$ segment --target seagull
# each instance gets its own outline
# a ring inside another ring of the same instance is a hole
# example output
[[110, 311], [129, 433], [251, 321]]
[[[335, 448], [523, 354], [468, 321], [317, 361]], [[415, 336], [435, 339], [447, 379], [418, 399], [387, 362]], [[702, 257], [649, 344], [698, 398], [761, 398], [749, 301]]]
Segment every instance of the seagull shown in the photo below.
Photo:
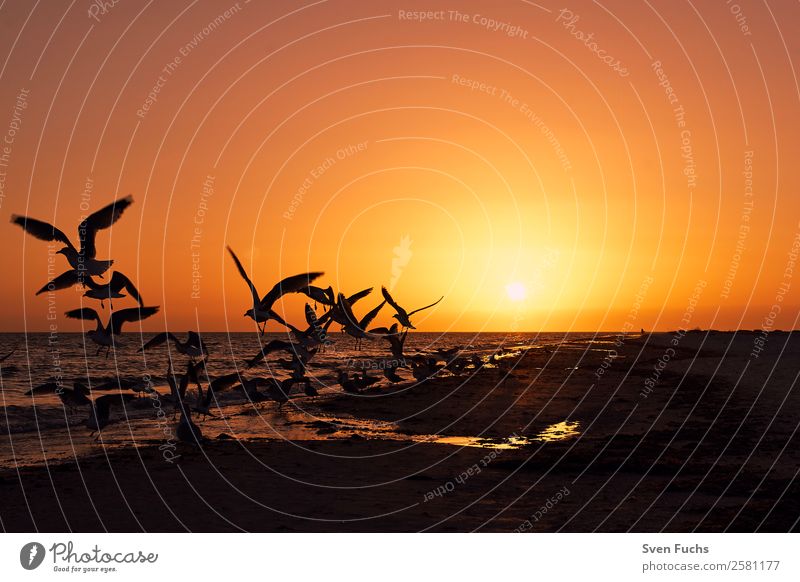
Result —
[[172, 341], [178, 352], [189, 357], [193, 360], [196, 358], [204, 358], [208, 356], [207, 348], [205, 344], [198, 333], [193, 331], [188, 331], [186, 341], [182, 342], [171, 332], [165, 331], [156, 335], [140, 348], [137, 352], [141, 352], [149, 348], [156, 347], [164, 343], [169, 340]]
[[158, 311], [159, 307], [145, 307], [124, 309], [111, 313], [107, 324], [104, 328], [100, 317], [94, 309], [86, 307], [65, 312], [66, 317], [74, 319], [95, 320], [97, 324], [96, 329], [85, 333], [93, 341], [100, 346], [95, 355], [99, 354], [103, 347], [106, 347], [106, 358], [108, 357], [110, 349], [114, 342], [113, 336], [121, 333], [123, 323], [128, 322], [135, 322], [151, 316]]
[[69, 408], [74, 408], [91, 404], [91, 400], [88, 397], [90, 391], [82, 382], [75, 380], [72, 388], [65, 387], [61, 382], [48, 382], [35, 387], [25, 393], [26, 396], [45, 393], [58, 395], [64, 405]]
[[73, 269], [81, 276], [102, 276], [111, 266], [114, 260], [95, 260], [96, 248], [95, 239], [98, 230], [109, 228], [119, 219], [127, 207], [131, 205], [133, 201], [131, 195], [117, 200], [92, 214], [80, 223], [78, 227], [78, 238], [80, 245], [80, 249], [76, 249], [65, 233], [48, 223], [24, 216], [12, 215], [11, 222], [20, 226], [29, 234], [41, 240], [48, 241], [58, 241], [66, 246], [56, 252], [65, 256]]
[[379, 378], [369, 377], [365, 371], [363, 372], [363, 376], [359, 377], [358, 374], [354, 374], [351, 379], [346, 371], [340, 369], [338, 376], [338, 382], [342, 387], [345, 392], [355, 394], [359, 393], [364, 389], [379, 381]]
[[316, 286], [308, 285], [299, 291], [305, 294], [315, 302], [315, 309], [317, 302], [330, 307], [334, 306], [336, 302], [336, 297], [332, 287], [332, 285], [325, 289]]
[[405, 364], [405, 358], [403, 353], [404, 345], [408, 333], [408, 329], [401, 333], [399, 333], [398, 324], [394, 323], [391, 328], [381, 327], [370, 330], [369, 334], [374, 334], [389, 342], [392, 355], [395, 359]]
[[289, 342], [281, 340], [272, 340], [263, 346], [259, 353], [248, 360], [247, 367], [251, 368], [265, 360], [266, 356], [274, 352], [283, 350], [290, 354], [293, 359], [295, 358], [304, 365], [316, 354], [317, 349], [306, 349], [301, 343], [295, 342]]
[[[332, 307], [319, 318], [319, 323], [324, 324], [329, 319], [343, 326], [344, 326], [348, 323], [348, 319], [337, 300]], [[374, 288], [370, 287], [347, 297], [347, 304], [352, 307], [356, 302], [370, 294]]]
[[113, 272], [109, 283], [102, 284], [94, 281], [91, 276], [87, 277], [82, 273], [74, 269], [63, 273], [38, 290], [36, 295], [68, 288], [80, 284], [90, 289], [83, 294], [88, 298], [100, 300], [102, 309], [104, 306], [104, 301], [108, 300], [113, 310], [113, 300], [126, 297], [120, 292], [124, 290], [143, 307], [143, 301], [138, 291], [129, 278], [119, 271]]
[[311, 272], [287, 277], [275, 285], [264, 297], [260, 299], [256, 288], [248, 276], [239, 259], [231, 248], [227, 248], [235, 263], [240, 275], [246, 282], [251, 292], [253, 301], [253, 307], [245, 312], [244, 316], [252, 318], [257, 324], [264, 324], [259, 328], [262, 336], [265, 332], [267, 320], [273, 319], [286, 326], [285, 322], [273, 309], [274, 303], [285, 294], [299, 292], [309, 286], [310, 282], [325, 274], [321, 272]]
[[286, 324], [292, 332], [296, 340], [307, 350], [320, 346], [324, 346], [330, 342], [327, 336], [327, 330], [334, 320], [330, 319], [324, 324], [320, 324], [316, 314], [308, 303], [305, 307], [306, 320], [309, 325], [305, 330], [301, 330], [288, 323]]
[[396, 313], [393, 317], [406, 329], [416, 329], [410, 321], [411, 316], [416, 313], [427, 309], [436, 305], [444, 298], [443, 296], [435, 302], [427, 306], [408, 312], [396, 303], [386, 288], [382, 286], [382, 293], [386, 301], [395, 309]]
[[112, 403], [118, 401], [122, 403], [135, 397], [130, 394], [118, 393], [120, 394], [109, 394], [96, 398], [91, 404], [90, 414], [86, 421], [86, 426], [91, 430], [90, 437], [97, 431], [98, 435], [96, 438], [100, 438], [100, 431], [106, 426], [111, 423], [110, 418], [110, 411]]
[[181, 412], [180, 418], [176, 430], [176, 435], [179, 441], [188, 443], [194, 445], [198, 445], [204, 440], [201, 429], [191, 420], [191, 410], [181, 401], [179, 401]]
[[377, 315], [381, 308], [385, 305], [386, 301], [382, 301], [378, 306], [369, 312], [359, 321], [352, 312], [351, 305], [341, 292], [338, 297], [338, 303], [346, 317], [347, 322], [344, 326], [344, 332], [356, 339], [356, 349], [361, 349], [361, 342], [368, 334], [366, 329], [372, 321]]
[[152, 386], [152, 381], [141, 378], [126, 378], [118, 376], [117, 377], [95, 385], [93, 389], [98, 391], [115, 390], [130, 390], [139, 394], [151, 394], [157, 391]]

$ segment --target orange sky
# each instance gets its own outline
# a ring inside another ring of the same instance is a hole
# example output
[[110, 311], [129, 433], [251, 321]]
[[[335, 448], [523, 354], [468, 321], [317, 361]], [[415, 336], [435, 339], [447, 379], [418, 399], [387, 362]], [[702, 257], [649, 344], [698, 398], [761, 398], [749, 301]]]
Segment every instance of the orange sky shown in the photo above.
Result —
[[[119, 222], [98, 237], [99, 258], [115, 258], [117, 268], [135, 280], [147, 304], [163, 307], [144, 329], [250, 330], [247, 290], [224, 251], [226, 243], [235, 249], [263, 294], [281, 277], [309, 270], [325, 270], [325, 282], [347, 293], [392, 282], [397, 301], [414, 309], [445, 295], [445, 301], [417, 318], [421, 331], [673, 329], [679, 327], [760, 328], [776, 301], [781, 309], [773, 328], [796, 328], [800, 270], [792, 271], [789, 254], [800, 231], [799, 169], [800, 92], [793, 67], [798, 61], [800, 9], [795, 2], [575, 2], [570, 4], [543, 2], [203, 2], [120, 3], [103, 11], [88, 1], [33, 4], [19, 0], [4, 3], [1, 10], [0, 131], [7, 140], [0, 170], [0, 242], [5, 250], [0, 315], [4, 331], [48, 329], [48, 297], [33, 294], [48, 279], [48, 247], [7, 222], [12, 212], [49, 220], [73, 236], [87, 199], [93, 211], [121, 195], [132, 193], [136, 202]], [[57, 313], [80, 306], [80, 294], [71, 289], [55, 295]], [[303, 298], [293, 297], [282, 304], [289, 319], [301, 323]], [[521, 282], [527, 296], [515, 302], [505, 290], [508, 283]], [[58, 318], [59, 330], [80, 330], [80, 323]], [[379, 302], [377, 293], [356, 308], [359, 315]], [[54, 275], [66, 269], [66, 261], [57, 256]], [[199, 277], [199, 291], [193, 295], [193, 270]], [[389, 308], [377, 320], [389, 322]]]

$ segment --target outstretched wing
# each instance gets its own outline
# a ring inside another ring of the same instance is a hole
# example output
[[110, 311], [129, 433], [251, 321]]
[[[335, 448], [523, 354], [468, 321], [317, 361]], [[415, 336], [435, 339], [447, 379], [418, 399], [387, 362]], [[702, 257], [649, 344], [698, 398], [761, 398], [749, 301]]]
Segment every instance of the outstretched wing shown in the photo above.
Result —
[[377, 315], [381, 308], [385, 305], [386, 301], [382, 301], [378, 306], [371, 311], [366, 314], [359, 324], [359, 326], [362, 330], [366, 330], [366, 329]]
[[337, 299], [338, 304], [342, 313], [349, 322], [354, 326], [358, 326], [358, 320], [355, 316], [353, 312], [350, 304], [346, 297], [340, 292]]
[[68, 318], [75, 319], [94, 320], [101, 324], [102, 324], [99, 316], [95, 310], [91, 308], [85, 307], [65, 312], [65, 316]]
[[250, 290], [253, 300], [253, 306], [257, 305], [260, 301], [257, 290], [247, 274], [239, 259], [230, 246], [228, 246], [227, 249], [232, 257], [239, 272], [240, 276], [244, 279], [248, 286]]
[[81, 280], [82, 276], [80, 272], [76, 270], [70, 270], [63, 273], [48, 283], [35, 293], [39, 295], [46, 292], [66, 289], [78, 284]]
[[440, 299], [433, 303], [429, 305], [415, 310], [409, 313], [408, 314], [409, 317], [414, 314], [418, 312], [422, 311], [434, 306], [440, 302], [443, 298], [443, 295]]
[[249, 360], [247, 366], [252, 367], [264, 360], [267, 355], [276, 351], [283, 350], [289, 351], [294, 349], [295, 344], [281, 340], [272, 340], [263, 346], [262, 350], [256, 355]]
[[335, 304], [335, 298], [331, 287], [324, 289], [310, 285], [300, 289], [299, 292], [304, 294], [318, 303], [331, 306]]
[[49, 382], [39, 385], [24, 393], [25, 397], [26, 396], [37, 394], [56, 393], [60, 390], [58, 389], [63, 389], [63, 387], [60, 383], [56, 382]]
[[80, 223], [78, 230], [79, 234], [79, 239], [82, 253], [89, 258], [94, 258], [96, 254], [96, 247], [95, 243], [96, 233], [99, 230], [108, 228], [116, 222], [121, 216], [125, 209], [133, 203], [131, 195], [115, 201], [92, 214]]
[[157, 334], [154, 336], [139, 349], [138, 352], [141, 352], [150, 348], [159, 346], [166, 342], [168, 339], [174, 342], [178, 340], [175, 337], [171, 332], [166, 331]]
[[351, 306], [361, 299], [369, 295], [373, 291], [373, 287], [365, 289], [354, 294], [347, 298], [348, 301]]
[[112, 291], [117, 292], [123, 289], [143, 307], [143, 301], [138, 291], [129, 278], [119, 271], [115, 271], [112, 276], [111, 280], [109, 284]]
[[51, 224], [28, 217], [16, 215], [11, 215], [11, 222], [20, 226], [29, 234], [40, 240], [49, 241], [58, 241], [72, 248], [74, 248], [67, 236], [60, 230]]
[[124, 309], [112, 313], [108, 330], [110, 334], [117, 334], [121, 333], [122, 325], [126, 322], [133, 322], [148, 318], [158, 312], [159, 307], [155, 306], [151, 307], [141, 307]]
[[406, 313], [404, 309], [398, 305], [389, 292], [383, 285], [381, 289], [384, 298], [396, 311], [400, 316]]
[[260, 303], [260, 308], [266, 310], [270, 310], [272, 306], [283, 294], [299, 292], [310, 285], [311, 282], [324, 274], [323, 272], [310, 272], [296, 275], [285, 278], [275, 285], [264, 297]]

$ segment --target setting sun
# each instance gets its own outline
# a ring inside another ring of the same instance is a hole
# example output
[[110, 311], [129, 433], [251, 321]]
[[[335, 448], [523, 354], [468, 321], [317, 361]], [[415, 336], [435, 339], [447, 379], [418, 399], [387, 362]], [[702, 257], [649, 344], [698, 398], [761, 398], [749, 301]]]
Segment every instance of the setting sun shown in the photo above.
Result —
[[524, 284], [518, 281], [507, 284], [505, 289], [508, 297], [515, 302], [524, 300], [527, 296], [527, 290]]

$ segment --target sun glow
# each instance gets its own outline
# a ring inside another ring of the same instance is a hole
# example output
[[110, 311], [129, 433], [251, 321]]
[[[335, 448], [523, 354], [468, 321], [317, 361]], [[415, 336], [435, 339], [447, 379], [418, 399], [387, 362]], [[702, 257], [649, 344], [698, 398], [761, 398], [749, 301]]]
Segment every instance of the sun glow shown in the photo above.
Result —
[[527, 296], [527, 290], [524, 284], [520, 282], [513, 282], [506, 285], [506, 292], [509, 298], [513, 301], [520, 301], [524, 300]]

